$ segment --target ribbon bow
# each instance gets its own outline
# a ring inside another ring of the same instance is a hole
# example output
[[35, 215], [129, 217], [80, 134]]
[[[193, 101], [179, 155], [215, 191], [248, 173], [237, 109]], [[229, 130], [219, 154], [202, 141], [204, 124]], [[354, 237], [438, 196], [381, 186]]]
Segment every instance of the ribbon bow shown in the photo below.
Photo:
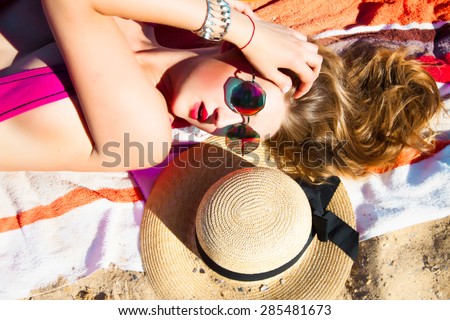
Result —
[[340, 183], [340, 179], [337, 177], [330, 177], [325, 184], [317, 186], [310, 185], [300, 180], [296, 180], [305, 193], [309, 201], [313, 216], [313, 234], [311, 235], [317, 234], [318, 240], [322, 242], [331, 241], [347, 254], [353, 261], [357, 257], [359, 245], [359, 233], [332, 212], [326, 209]]

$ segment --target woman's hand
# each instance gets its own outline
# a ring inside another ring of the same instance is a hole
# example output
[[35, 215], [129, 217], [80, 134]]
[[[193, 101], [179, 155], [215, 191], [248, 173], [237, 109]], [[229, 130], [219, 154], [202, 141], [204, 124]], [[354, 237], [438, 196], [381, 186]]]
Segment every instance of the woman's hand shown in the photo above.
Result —
[[307, 93], [318, 76], [321, 68], [322, 58], [318, 53], [318, 46], [307, 41], [307, 37], [299, 32], [286, 27], [261, 20], [253, 11], [249, 5], [241, 1], [235, 0], [227, 0], [231, 8], [251, 18], [255, 25], [255, 32], [251, 41], [242, 51], [246, 57], [259, 72], [266, 78], [274, 82], [283, 92], [287, 92], [292, 86], [292, 80], [278, 69], [283, 68], [289, 69], [298, 74], [301, 83], [294, 95], [294, 98], [298, 98]]
[[247, 4], [241, 1], [237, 0], [227, 0], [227, 2], [230, 6], [232, 8], [239, 12], [251, 17], [253, 19], [259, 19], [259, 18], [253, 11], [251, 7]]
[[[262, 20], [255, 14], [249, 5], [241, 1], [235, 0], [227, 0], [231, 8], [240, 13], [233, 16], [232, 25], [237, 22], [238, 35], [232, 36], [227, 40], [234, 43], [239, 47], [245, 45], [242, 41], [242, 37], [246, 37], [245, 41], [250, 42], [242, 51], [245, 56], [260, 73], [266, 78], [274, 82], [283, 92], [287, 92], [292, 86], [292, 80], [278, 69], [282, 68], [289, 69], [296, 73], [301, 81], [299, 88], [294, 94], [294, 98], [298, 98], [307, 93], [318, 76], [321, 68], [322, 58], [318, 53], [318, 46], [307, 41], [307, 37], [301, 33], [287, 27]], [[250, 17], [254, 24], [254, 34], [252, 38], [253, 25], [248, 17]]]
[[283, 68], [289, 69], [298, 74], [301, 81], [300, 85], [293, 98], [298, 98], [307, 93], [319, 74], [322, 62], [322, 57], [318, 53], [318, 46], [307, 41], [307, 37], [299, 32], [281, 25], [274, 24], [263, 20], [254, 19], [255, 31], [252, 40], [242, 51], [245, 56], [260, 73], [266, 78], [274, 82], [283, 92], [287, 92], [292, 86], [292, 80], [278, 69]]

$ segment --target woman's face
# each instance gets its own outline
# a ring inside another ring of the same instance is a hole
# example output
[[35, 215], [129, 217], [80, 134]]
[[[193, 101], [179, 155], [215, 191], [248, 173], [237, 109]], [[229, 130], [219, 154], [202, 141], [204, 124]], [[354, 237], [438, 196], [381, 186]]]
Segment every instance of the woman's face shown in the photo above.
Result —
[[287, 107], [284, 96], [280, 89], [271, 82], [260, 77], [256, 76], [255, 81], [266, 92], [266, 100], [264, 108], [258, 114], [243, 118], [240, 114], [233, 111], [225, 102], [225, 84], [229, 78], [234, 77], [247, 81], [251, 81], [254, 70], [250, 63], [237, 51], [233, 49], [216, 56], [197, 57], [183, 61], [174, 71], [177, 76], [171, 76], [172, 82], [173, 97], [171, 103], [170, 110], [174, 115], [207, 132], [217, 135], [224, 135], [233, 125], [246, 122], [264, 139], [274, 134], [278, 131], [285, 116]]

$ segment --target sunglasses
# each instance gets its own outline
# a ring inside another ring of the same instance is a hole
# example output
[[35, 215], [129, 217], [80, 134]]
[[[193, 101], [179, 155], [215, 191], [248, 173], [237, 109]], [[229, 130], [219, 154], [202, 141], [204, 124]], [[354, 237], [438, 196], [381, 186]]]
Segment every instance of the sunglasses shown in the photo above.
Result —
[[[250, 119], [249, 117], [258, 113], [264, 108], [266, 97], [265, 91], [255, 81], [255, 76], [254, 73], [251, 81], [245, 81], [235, 77], [229, 78], [225, 84], [225, 101], [228, 107], [233, 111], [240, 114], [244, 119], [243, 123], [234, 125], [234, 127], [227, 132], [225, 142], [226, 146], [235, 153], [239, 153], [243, 155], [251, 152], [259, 146], [260, 142], [260, 135], [248, 125]], [[244, 122], [246, 116], [248, 120], [246, 125]]]

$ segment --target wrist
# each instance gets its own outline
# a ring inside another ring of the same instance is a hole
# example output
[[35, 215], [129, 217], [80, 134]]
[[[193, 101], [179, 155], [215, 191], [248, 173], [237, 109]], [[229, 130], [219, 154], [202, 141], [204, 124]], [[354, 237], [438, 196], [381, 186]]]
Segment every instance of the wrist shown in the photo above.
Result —
[[247, 16], [248, 18], [252, 24], [252, 28], [253, 28], [251, 35], [249, 39], [245, 45], [239, 48], [241, 51], [245, 49], [252, 41], [255, 33], [256, 27], [254, 20], [248, 15]]
[[233, 9], [231, 9], [231, 23], [227, 33], [223, 39], [234, 44], [239, 48], [246, 46], [251, 38], [254, 31], [254, 27], [252, 22], [249, 17], [244, 14]]

